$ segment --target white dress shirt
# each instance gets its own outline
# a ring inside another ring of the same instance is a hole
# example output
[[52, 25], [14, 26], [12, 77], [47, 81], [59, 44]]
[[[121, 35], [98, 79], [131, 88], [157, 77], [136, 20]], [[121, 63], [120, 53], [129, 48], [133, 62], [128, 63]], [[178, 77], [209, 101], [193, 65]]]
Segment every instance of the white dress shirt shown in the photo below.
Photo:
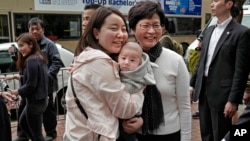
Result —
[[209, 41], [209, 46], [207, 55], [207, 59], [205, 67], [205, 71], [204, 75], [207, 76], [208, 76], [208, 73], [209, 69], [212, 59], [214, 52], [215, 49], [219, 40], [222, 35], [222, 34], [229, 23], [232, 19], [231, 15], [230, 17], [220, 24], [217, 23], [217, 24], [211, 36], [210, 43]]

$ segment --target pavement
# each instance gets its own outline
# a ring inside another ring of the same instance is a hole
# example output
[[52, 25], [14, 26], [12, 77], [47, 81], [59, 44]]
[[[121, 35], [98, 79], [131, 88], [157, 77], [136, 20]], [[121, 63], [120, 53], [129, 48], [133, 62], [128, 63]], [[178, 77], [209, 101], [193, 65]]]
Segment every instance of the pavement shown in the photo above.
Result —
[[[201, 141], [200, 132], [199, 123], [199, 119], [192, 119], [192, 128], [191, 141]], [[63, 136], [65, 129], [65, 116], [62, 116], [58, 117], [57, 131], [58, 135], [56, 139], [53, 141], [62, 141]], [[16, 131], [17, 131], [16, 129], [17, 125], [16, 127], [16, 122], [13, 122], [12, 125], [12, 139], [15, 139], [16, 137]], [[195, 113], [197, 109], [198, 104], [197, 103], [193, 103], [192, 106], [192, 113]], [[45, 136], [45, 132], [43, 130], [43, 132]]]
[[[199, 119], [193, 119], [192, 117], [192, 126], [191, 137], [191, 141], [201, 141], [200, 130], [200, 124]], [[198, 103], [192, 103], [191, 107], [192, 113], [192, 114], [196, 112], [198, 108]]]

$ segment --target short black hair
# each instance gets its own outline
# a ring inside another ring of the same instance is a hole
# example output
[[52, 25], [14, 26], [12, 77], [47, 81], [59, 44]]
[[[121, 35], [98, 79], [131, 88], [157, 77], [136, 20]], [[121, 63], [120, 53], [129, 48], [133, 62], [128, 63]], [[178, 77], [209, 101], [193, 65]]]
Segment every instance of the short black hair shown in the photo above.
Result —
[[92, 9], [96, 10], [98, 8], [102, 6], [103, 5], [95, 4], [89, 4], [85, 6], [84, 9], [85, 10]]
[[159, 16], [160, 22], [162, 26], [164, 23], [165, 15], [160, 3], [161, 2], [155, 1], [139, 1], [132, 7], [130, 9], [128, 13], [128, 17], [129, 25], [130, 29], [135, 30], [136, 26], [139, 21], [143, 19], [152, 18], [153, 15], [156, 14]]
[[234, 5], [231, 9], [231, 16], [234, 18], [240, 15], [240, 9], [236, 6]]
[[31, 25], [40, 25], [43, 29], [44, 27], [44, 23], [40, 18], [36, 17], [32, 18], [31, 18], [28, 23], [28, 27], [29, 29]]
[[232, 1], [233, 3], [234, 5], [236, 0], [225, 0], [225, 2]]

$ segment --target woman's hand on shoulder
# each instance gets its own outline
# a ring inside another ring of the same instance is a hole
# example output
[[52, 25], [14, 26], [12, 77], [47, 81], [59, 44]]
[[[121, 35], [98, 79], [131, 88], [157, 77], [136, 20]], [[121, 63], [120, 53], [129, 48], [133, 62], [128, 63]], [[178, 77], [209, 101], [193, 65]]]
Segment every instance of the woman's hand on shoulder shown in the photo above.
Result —
[[137, 132], [142, 126], [143, 124], [143, 119], [140, 117], [135, 117], [127, 120], [123, 120], [122, 125], [124, 129], [125, 132], [129, 134]]
[[67, 74], [70, 74], [73, 68], [73, 63], [71, 63], [70, 66], [67, 67]]

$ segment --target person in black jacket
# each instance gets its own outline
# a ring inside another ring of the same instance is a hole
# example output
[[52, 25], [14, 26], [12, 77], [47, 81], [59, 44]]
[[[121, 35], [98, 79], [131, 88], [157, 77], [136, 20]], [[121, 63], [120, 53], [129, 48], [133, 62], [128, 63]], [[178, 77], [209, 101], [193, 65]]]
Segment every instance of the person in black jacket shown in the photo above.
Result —
[[[247, 86], [246, 86], [243, 98], [244, 103], [246, 106], [245, 110], [243, 112], [237, 120], [234, 125], [235, 129], [231, 128], [230, 132], [228, 132], [225, 136], [222, 141], [230, 141], [239, 140], [243, 140], [243, 136], [244, 136], [245, 139], [249, 137], [250, 133], [249, 134], [250, 128], [250, 74], [249, 74], [247, 82]], [[247, 133], [246, 134], [242, 136], [236, 136], [234, 137], [233, 135], [235, 131], [233, 130], [238, 128], [239, 129], [246, 129], [247, 131]]]
[[[245, 129], [247, 131], [246, 134], [247, 135], [243, 135], [246, 137], [240, 136], [242, 137], [238, 136], [239, 137], [235, 136], [235, 137], [232, 135], [230, 134], [236, 134], [231, 131], [235, 131], [236, 130], [232, 130], [226, 134], [222, 141], [230, 141], [239, 140], [243, 140], [243, 138], [249, 140], [249, 137], [248, 139], [250, 132], [249, 134], [250, 128], [250, 103], [248, 103], [244, 111], [240, 116], [234, 126], [237, 129]], [[231, 138], [232, 137], [234, 138]]]
[[[43, 122], [46, 134], [45, 140], [49, 141], [54, 139], [57, 137], [57, 133], [56, 128], [57, 124], [56, 113], [56, 109], [53, 102], [53, 92], [57, 91], [58, 89], [57, 75], [62, 65], [59, 52], [54, 42], [53, 42], [44, 36], [44, 25], [42, 20], [37, 17], [31, 18], [28, 23], [29, 31], [29, 32], [36, 40], [39, 45], [42, 52], [46, 57], [48, 61], [47, 68], [48, 66], [48, 72], [47, 70], [48, 78], [48, 83], [44, 83], [44, 84], [48, 84], [48, 91], [49, 101], [48, 106], [45, 112], [44, 111]], [[17, 135], [18, 137], [14, 140], [17, 141], [27, 141], [28, 139], [22, 131], [18, 125], [17, 131]], [[20, 106], [19, 109], [19, 116], [25, 104], [25, 101], [22, 101]]]
[[48, 102], [48, 85], [43, 85], [48, 83], [48, 76], [47, 61], [46, 57], [42, 54], [38, 45], [35, 39], [28, 33], [22, 33], [17, 39], [19, 50], [17, 63], [17, 67], [19, 71], [19, 76], [15, 76], [20, 82], [20, 88], [16, 89], [9, 92], [15, 96], [20, 95], [26, 102], [24, 109], [23, 109], [18, 122], [22, 130], [28, 138], [29, 137], [32, 141], [45, 141], [42, 132], [43, 114], [47, 108]]
[[195, 100], [199, 99], [199, 105], [201, 136], [203, 141], [220, 141], [230, 129], [232, 125], [232, 117], [236, 112], [238, 108], [238, 105], [242, 103], [242, 99], [248, 76], [250, 69], [250, 29], [234, 21], [230, 14], [230, 10], [233, 6], [236, 0], [218, 0], [211, 3], [212, 16], [216, 16], [218, 19], [216, 26], [212, 26], [208, 27], [203, 35], [203, 42], [198, 66], [191, 80], [190, 85], [195, 88]]
[[11, 58], [12, 58], [12, 62], [9, 67], [9, 71], [12, 72], [17, 72], [16, 61], [17, 63], [17, 58], [18, 50], [16, 46], [14, 45], [16, 44], [10, 44], [12, 45], [8, 48], [8, 52]]

